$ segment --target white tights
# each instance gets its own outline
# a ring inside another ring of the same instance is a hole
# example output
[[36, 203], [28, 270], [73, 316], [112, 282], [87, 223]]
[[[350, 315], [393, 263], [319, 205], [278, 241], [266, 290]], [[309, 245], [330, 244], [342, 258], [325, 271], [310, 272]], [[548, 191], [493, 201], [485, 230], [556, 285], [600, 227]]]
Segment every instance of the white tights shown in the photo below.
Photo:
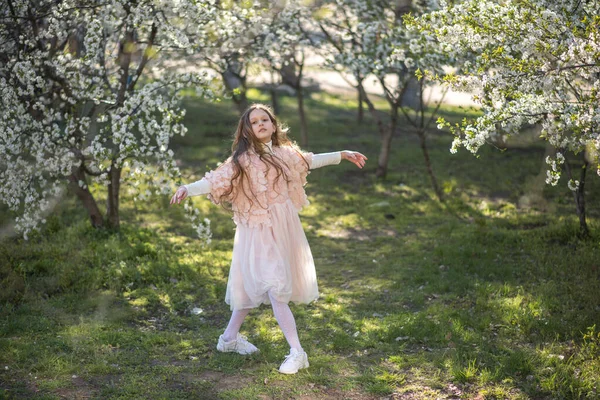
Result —
[[[290, 347], [301, 351], [302, 349], [300, 344], [294, 317], [288, 304], [276, 300], [270, 291], [268, 294], [272, 305], [274, 315]], [[244, 320], [250, 311], [250, 309], [240, 309], [238, 310], [234, 310], [223, 336], [224, 341], [230, 341], [235, 339]]]
[[234, 310], [231, 316], [230, 320], [226, 329], [223, 335], [223, 340], [228, 341], [226, 342], [236, 339], [237, 335], [242, 324], [245, 318], [252, 309], [237, 309], [239, 310]]

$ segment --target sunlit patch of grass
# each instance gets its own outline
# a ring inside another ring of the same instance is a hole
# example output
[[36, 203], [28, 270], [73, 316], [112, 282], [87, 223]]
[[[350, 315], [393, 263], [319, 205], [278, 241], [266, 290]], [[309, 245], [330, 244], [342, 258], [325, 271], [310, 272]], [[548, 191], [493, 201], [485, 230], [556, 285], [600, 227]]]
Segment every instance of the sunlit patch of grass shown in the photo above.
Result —
[[476, 364], [476, 360], [469, 360], [466, 364], [457, 362], [456, 363], [452, 363], [451, 370], [452, 375], [455, 381], [459, 383], [469, 383], [475, 381], [477, 375], [479, 370]]

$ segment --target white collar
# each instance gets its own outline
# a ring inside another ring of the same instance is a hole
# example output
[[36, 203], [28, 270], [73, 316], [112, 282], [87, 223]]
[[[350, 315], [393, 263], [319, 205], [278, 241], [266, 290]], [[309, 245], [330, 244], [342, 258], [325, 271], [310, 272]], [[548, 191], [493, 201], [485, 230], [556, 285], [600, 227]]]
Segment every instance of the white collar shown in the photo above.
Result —
[[268, 147], [269, 151], [269, 152], [273, 152], [272, 145], [272, 140], [268, 141], [270, 142], [262, 143], [263, 146]]

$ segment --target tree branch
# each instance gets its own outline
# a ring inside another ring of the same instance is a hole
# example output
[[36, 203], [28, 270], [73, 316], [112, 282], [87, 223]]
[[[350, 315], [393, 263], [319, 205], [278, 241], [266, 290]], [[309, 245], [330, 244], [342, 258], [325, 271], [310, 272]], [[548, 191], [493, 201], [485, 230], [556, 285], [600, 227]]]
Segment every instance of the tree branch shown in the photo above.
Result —
[[144, 68], [149, 60], [149, 53], [153, 46], [157, 33], [158, 29], [155, 23], [153, 23], [152, 26], [148, 44], [144, 52], [143, 56], [137, 69], [135, 76], [132, 81], [128, 88], [129, 91], [133, 91], [134, 88], [138, 80], [142, 73]]
[[449, 89], [446, 87], [443, 93], [441, 98], [437, 104], [435, 109], [430, 116], [430, 117], [427, 123], [426, 124], [425, 129], [428, 129], [430, 125], [433, 120], [435, 115], [437, 115], [437, 114], [442, 103]]

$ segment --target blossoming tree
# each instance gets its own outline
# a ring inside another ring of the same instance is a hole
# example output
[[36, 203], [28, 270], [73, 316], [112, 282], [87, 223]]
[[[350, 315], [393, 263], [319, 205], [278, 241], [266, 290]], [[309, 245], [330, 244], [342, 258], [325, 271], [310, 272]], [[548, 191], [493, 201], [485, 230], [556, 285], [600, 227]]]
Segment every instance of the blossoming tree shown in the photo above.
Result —
[[[353, 77], [356, 86], [377, 124], [381, 137], [381, 145], [376, 174], [379, 178], [387, 175], [392, 138], [400, 128], [399, 117], [402, 112], [409, 122], [415, 126], [420, 135], [425, 162], [436, 194], [441, 199], [442, 195], [432, 170], [425, 139], [425, 133], [432, 114], [427, 111], [428, 105], [422, 95], [424, 88], [432, 82], [428, 77], [422, 76], [420, 82], [416, 84], [416, 72], [420, 69], [430, 69], [443, 76], [444, 72], [442, 66], [449, 63], [446, 55], [430, 44], [430, 38], [406, 27], [402, 17], [409, 12], [421, 14], [435, 6], [434, 2], [414, 2], [409, 0], [392, 2], [384, 1], [336, 0], [334, 4], [326, 5], [324, 11], [315, 18], [325, 40], [321, 47], [323, 54], [328, 58], [330, 67], [342, 73], [350, 73]], [[385, 123], [380, 113], [364, 88], [364, 80], [374, 76], [382, 88], [389, 107], [389, 123]], [[433, 106], [433, 115], [437, 112], [438, 103]], [[417, 87], [416, 91], [409, 94], [410, 87]]]
[[[541, 137], [556, 149], [556, 155], [548, 157], [547, 183], [556, 186], [564, 166], [568, 176], [568, 186], [573, 192], [582, 235], [587, 235], [584, 191], [587, 170], [592, 163], [599, 171], [598, 152], [600, 148], [600, 20], [597, 1], [568, 0], [557, 2], [546, 0], [516, 0], [501, 2], [469, 0], [455, 5], [444, 4], [441, 10], [415, 18], [409, 18], [409, 24], [436, 38], [442, 50], [463, 59], [468, 56], [462, 73], [445, 77], [444, 82], [458, 90], [466, 90], [476, 93], [474, 100], [480, 104], [483, 115], [475, 120], [453, 125], [440, 118], [439, 127], [449, 127], [455, 136], [451, 151], [464, 147], [474, 153], [493, 136], [498, 134], [517, 135], [525, 124], [541, 124]], [[579, 176], [576, 176], [572, 164], [580, 168]], [[573, 154], [580, 157], [579, 163], [575, 163]]]
[[274, 5], [265, 21], [255, 48], [255, 56], [257, 61], [264, 61], [268, 68], [275, 72], [280, 78], [282, 83], [294, 89], [296, 95], [298, 107], [298, 113], [300, 120], [300, 142], [303, 147], [308, 146], [308, 129], [304, 105], [304, 90], [302, 83], [306, 53], [306, 49], [310, 46], [309, 33], [305, 30], [311, 17], [311, 8], [297, 0], [289, 0], [283, 7], [279, 8]]
[[254, 51], [257, 39], [264, 25], [269, 23], [269, 9], [263, 8], [260, 4], [249, 1], [236, 2], [232, 1], [215, 2], [215, 10], [214, 17], [202, 28], [202, 40], [193, 44], [198, 58], [198, 67], [208, 67], [220, 75], [226, 94], [231, 97], [241, 115], [248, 106], [247, 93], [247, 81], [249, 66], [255, 56]]
[[[25, 237], [41, 223], [55, 200], [68, 184], [84, 206], [94, 227], [119, 228], [119, 195], [124, 180], [135, 199], [141, 199], [153, 193], [168, 193], [180, 174], [169, 146], [171, 136], [185, 134], [186, 129], [181, 122], [185, 110], [179, 107], [177, 92], [184, 87], [195, 86], [202, 95], [210, 95], [205, 78], [197, 74], [150, 73], [148, 66], [154, 62], [152, 72], [159, 71], [160, 61], [189, 48], [190, 41], [198, 41], [202, 27], [212, 18], [213, 10], [209, 3], [181, 0], [171, 4], [148, 1], [131, 2], [119, 0], [93, 1], [82, 0], [48, 1], [7, 0], [0, 11], [0, 104], [0, 198], [16, 215], [16, 227]], [[92, 193], [89, 186], [92, 181], [106, 189], [106, 215], [102, 214], [96, 198], [99, 192]], [[208, 234], [205, 224], [198, 223], [198, 212], [190, 211], [200, 234]]]

